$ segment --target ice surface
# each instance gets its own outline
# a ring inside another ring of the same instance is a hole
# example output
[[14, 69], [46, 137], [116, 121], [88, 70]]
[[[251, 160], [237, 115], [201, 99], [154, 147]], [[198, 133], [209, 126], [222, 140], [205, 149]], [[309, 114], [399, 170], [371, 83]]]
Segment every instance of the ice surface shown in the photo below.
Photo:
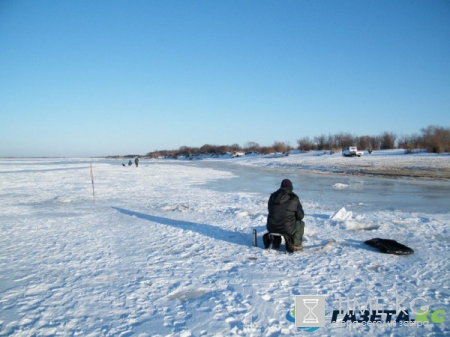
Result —
[[[343, 327], [330, 324], [313, 332], [299, 332], [286, 316], [295, 306], [295, 295], [326, 295], [327, 308], [337, 308], [338, 297], [357, 298], [362, 302], [377, 296], [395, 301], [396, 293], [408, 298], [425, 297], [431, 309], [450, 311], [449, 248], [449, 185], [445, 182], [421, 181], [304, 173], [282, 167], [272, 160], [274, 168], [263, 167], [261, 159], [255, 157], [256, 167], [215, 161], [183, 162], [156, 160], [141, 160], [139, 168], [122, 166], [120, 161], [87, 159], [0, 160], [0, 336], [66, 335], [99, 336], [247, 336], [322, 335], [345, 336], [351, 335], [440, 336], [449, 332], [449, 320], [424, 327], [376, 326]], [[285, 177], [291, 178], [304, 206], [306, 223], [304, 251], [294, 254], [262, 249], [261, 237], [265, 229], [268, 197]], [[408, 256], [383, 255], [362, 242], [373, 237], [394, 239], [414, 249], [415, 254]], [[334, 220], [329, 218], [343, 208], [352, 214], [351, 219]], [[88, 169], [91, 161], [94, 169], [95, 203]], [[251, 229], [257, 229], [260, 247], [252, 247]], [[336, 184], [348, 185], [337, 189]]]

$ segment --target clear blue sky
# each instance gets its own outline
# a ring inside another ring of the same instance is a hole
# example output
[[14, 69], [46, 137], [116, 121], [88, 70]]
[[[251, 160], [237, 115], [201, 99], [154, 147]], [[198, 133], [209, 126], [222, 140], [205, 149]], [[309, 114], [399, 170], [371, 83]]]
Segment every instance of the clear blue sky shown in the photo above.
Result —
[[280, 140], [296, 147], [298, 138], [346, 132], [358, 135], [379, 135], [385, 131], [394, 132], [399, 136], [420, 133], [420, 129], [429, 125], [450, 126], [450, 0], [353, 0], [302, 0], [252, 1], [246, 0], [180, 1], [52, 0], [44, 1], [0, 0], [0, 156], [102, 156], [120, 154], [142, 154], [159, 149], [177, 149], [181, 146], [245, 144], [250, 141], [266, 146]]

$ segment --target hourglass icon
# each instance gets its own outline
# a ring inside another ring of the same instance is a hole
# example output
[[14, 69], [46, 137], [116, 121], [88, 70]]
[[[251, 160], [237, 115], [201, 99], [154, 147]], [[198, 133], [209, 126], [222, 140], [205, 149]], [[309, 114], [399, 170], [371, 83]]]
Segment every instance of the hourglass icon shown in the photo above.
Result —
[[313, 313], [313, 309], [318, 305], [319, 299], [305, 299], [304, 297], [303, 302], [304, 306], [308, 309], [308, 313], [304, 316], [303, 323], [319, 323], [318, 317]]

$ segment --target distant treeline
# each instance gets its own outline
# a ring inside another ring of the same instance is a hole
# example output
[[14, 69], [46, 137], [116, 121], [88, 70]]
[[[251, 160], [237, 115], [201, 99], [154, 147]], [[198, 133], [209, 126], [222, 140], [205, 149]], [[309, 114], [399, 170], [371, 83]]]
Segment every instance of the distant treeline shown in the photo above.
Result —
[[348, 133], [340, 133], [332, 135], [327, 135], [323, 134], [312, 138], [308, 137], [303, 137], [297, 140], [297, 147], [295, 148], [286, 142], [275, 141], [272, 146], [261, 146], [257, 143], [253, 142], [247, 142], [242, 148], [239, 144], [227, 145], [214, 145], [206, 144], [198, 148], [196, 147], [183, 146], [176, 150], [159, 150], [147, 153], [146, 157], [175, 156], [191, 156], [203, 154], [218, 154], [241, 152], [247, 153], [252, 152], [257, 152], [261, 154], [268, 154], [276, 152], [282, 153], [297, 149], [302, 151], [321, 150], [326, 150], [339, 151], [343, 148], [349, 146], [356, 146], [361, 150], [381, 150], [401, 148], [411, 151], [419, 149], [434, 153], [450, 152], [450, 128], [435, 126], [429, 126], [422, 129], [420, 134], [398, 137], [394, 132], [385, 132], [377, 136], [358, 136]]

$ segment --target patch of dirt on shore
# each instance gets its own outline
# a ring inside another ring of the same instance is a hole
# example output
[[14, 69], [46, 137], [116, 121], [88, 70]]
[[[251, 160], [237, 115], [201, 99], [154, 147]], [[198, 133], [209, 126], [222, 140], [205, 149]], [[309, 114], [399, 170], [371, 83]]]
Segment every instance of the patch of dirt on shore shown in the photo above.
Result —
[[352, 169], [347, 172], [358, 175], [367, 175], [387, 177], [400, 178], [430, 179], [435, 180], [450, 180], [450, 168], [443, 168], [435, 169], [431, 168], [427, 169], [419, 168], [389, 168], [368, 168]]

